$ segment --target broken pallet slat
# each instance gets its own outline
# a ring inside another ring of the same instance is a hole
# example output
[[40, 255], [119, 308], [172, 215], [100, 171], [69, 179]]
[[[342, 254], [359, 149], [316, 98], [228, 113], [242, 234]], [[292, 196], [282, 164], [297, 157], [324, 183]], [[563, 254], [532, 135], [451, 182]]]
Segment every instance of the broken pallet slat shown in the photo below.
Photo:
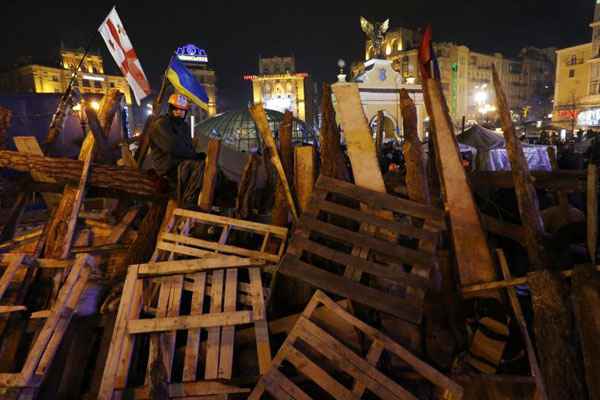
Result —
[[[460, 386], [427, 364], [419, 360], [405, 349], [380, 332], [354, 317], [321, 292], [317, 291], [290, 332], [286, 340], [275, 357], [269, 369], [261, 378], [248, 399], [255, 400], [261, 399], [266, 391], [275, 399], [307, 399], [311, 398], [303, 389], [301, 384], [292, 383], [292, 379], [282, 367], [283, 362], [290, 362], [306, 378], [313, 382], [335, 399], [360, 399], [365, 390], [368, 390], [379, 398], [392, 399], [417, 399], [416, 395], [392, 380], [376, 367], [383, 352], [389, 352], [400, 357], [421, 375], [455, 399], [461, 399], [463, 390]], [[335, 336], [313, 322], [313, 314], [320, 304], [328, 312], [339, 316], [346, 324], [348, 329], [358, 329], [373, 343], [366, 355], [352, 351], [339, 341]], [[335, 372], [343, 372], [354, 379], [354, 384], [351, 390], [336, 380], [339, 374]], [[328, 361], [320, 364], [315, 357], [323, 357]]]

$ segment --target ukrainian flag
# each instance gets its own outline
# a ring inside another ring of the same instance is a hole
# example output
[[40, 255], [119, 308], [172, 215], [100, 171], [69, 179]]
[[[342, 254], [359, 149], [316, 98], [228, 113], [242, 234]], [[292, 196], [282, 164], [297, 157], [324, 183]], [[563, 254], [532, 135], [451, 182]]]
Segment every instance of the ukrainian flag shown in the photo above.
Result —
[[209, 100], [204, 88], [197, 80], [191, 72], [174, 56], [171, 60], [166, 76], [169, 81], [174, 87], [176, 91], [187, 97], [191, 101], [208, 112], [208, 104]]

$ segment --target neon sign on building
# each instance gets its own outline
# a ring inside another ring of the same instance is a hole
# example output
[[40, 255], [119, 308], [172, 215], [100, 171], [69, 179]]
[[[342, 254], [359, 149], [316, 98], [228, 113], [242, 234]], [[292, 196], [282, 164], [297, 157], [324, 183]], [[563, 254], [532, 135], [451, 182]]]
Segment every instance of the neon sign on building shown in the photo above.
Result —
[[182, 61], [198, 63], [207, 63], [208, 59], [206, 51], [192, 44], [190, 44], [177, 48], [176, 53], [178, 59]]

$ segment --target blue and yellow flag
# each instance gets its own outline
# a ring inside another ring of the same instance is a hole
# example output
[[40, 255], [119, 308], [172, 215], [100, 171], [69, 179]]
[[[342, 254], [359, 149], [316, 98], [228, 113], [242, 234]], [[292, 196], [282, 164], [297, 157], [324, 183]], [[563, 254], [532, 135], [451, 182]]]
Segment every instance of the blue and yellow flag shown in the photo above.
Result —
[[191, 101], [208, 112], [208, 105], [209, 99], [203, 86], [199, 83], [194, 75], [174, 56], [171, 60], [166, 74], [167, 78], [177, 91], [188, 98]]

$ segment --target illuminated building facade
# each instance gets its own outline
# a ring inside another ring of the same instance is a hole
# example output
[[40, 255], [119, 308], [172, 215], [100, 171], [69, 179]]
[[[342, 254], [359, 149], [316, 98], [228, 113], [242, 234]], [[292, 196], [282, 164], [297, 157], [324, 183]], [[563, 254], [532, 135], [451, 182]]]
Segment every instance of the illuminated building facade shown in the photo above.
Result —
[[243, 79], [252, 81], [253, 104], [263, 103], [265, 108], [283, 112], [290, 110], [294, 116], [307, 124], [311, 127], [314, 115], [312, 98], [313, 90], [308, 73], [297, 73], [295, 67], [295, 59], [292, 57], [259, 58], [259, 75], [247, 75]]
[[193, 105], [192, 115], [194, 115], [196, 121], [200, 121], [217, 114], [217, 106], [216, 101], [217, 97], [216, 80], [216, 75], [215, 71], [209, 68], [208, 60], [208, 56], [206, 51], [192, 44], [188, 44], [177, 49], [176, 54], [178, 58], [192, 73], [205, 88], [209, 101], [208, 105], [209, 109], [208, 113]]
[[[11, 93], [64, 93], [68, 86], [73, 72], [78, 65], [84, 53], [84, 50], [77, 50], [61, 48], [59, 52], [59, 61], [54, 66], [44, 65], [40, 63], [26, 62], [9, 71], [0, 74], [0, 91]], [[104, 95], [110, 89], [116, 88], [125, 94], [125, 100], [128, 105], [132, 105], [132, 96], [126, 79], [121, 76], [108, 75], [104, 73], [103, 58], [98, 54], [88, 53], [81, 67], [75, 84], [82, 94], [95, 95]]]
[[554, 109], [552, 113], [552, 119], [554, 124], [560, 127], [571, 130], [580, 128], [584, 129], [600, 127], [600, 5], [597, 0], [594, 14], [594, 18], [590, 26], [592, 30], [592, 41], [587, 43], [557, 50], [557, 58], [556, 81], [554, 96]]
[[[495, 118], [495, 104], [492, 77], [492, 65], [495, 66], [507, 97], [510, 108], [518, 115], [529, 120], [534, 114], [545, 115], [551, 110], [550, 102], [553, 84], [554, 60], [551, 50], [530, 47], [522, 50], [517, 59], [506, 58], [500, 53], [487, 54], [473, 51], [466, 46], [452, 43], [433, 43], [440, 69], [441, 82], [451, 115], [456, 122], [460, 121], [464, 115], [467, 119], [484, 120]], [[405, 28], [397, 28], [386, 33], [383, 47], [386, 59], [393, 62], [394, 69], [400, 73], [404, 82], [411, 84], [422, 84], [418, 64], [418, 49], [421, 39], [421, 33]], [[365, 57], [368, 61], [373, 53], [372, 43], [368, 39], [365, 46]]]

